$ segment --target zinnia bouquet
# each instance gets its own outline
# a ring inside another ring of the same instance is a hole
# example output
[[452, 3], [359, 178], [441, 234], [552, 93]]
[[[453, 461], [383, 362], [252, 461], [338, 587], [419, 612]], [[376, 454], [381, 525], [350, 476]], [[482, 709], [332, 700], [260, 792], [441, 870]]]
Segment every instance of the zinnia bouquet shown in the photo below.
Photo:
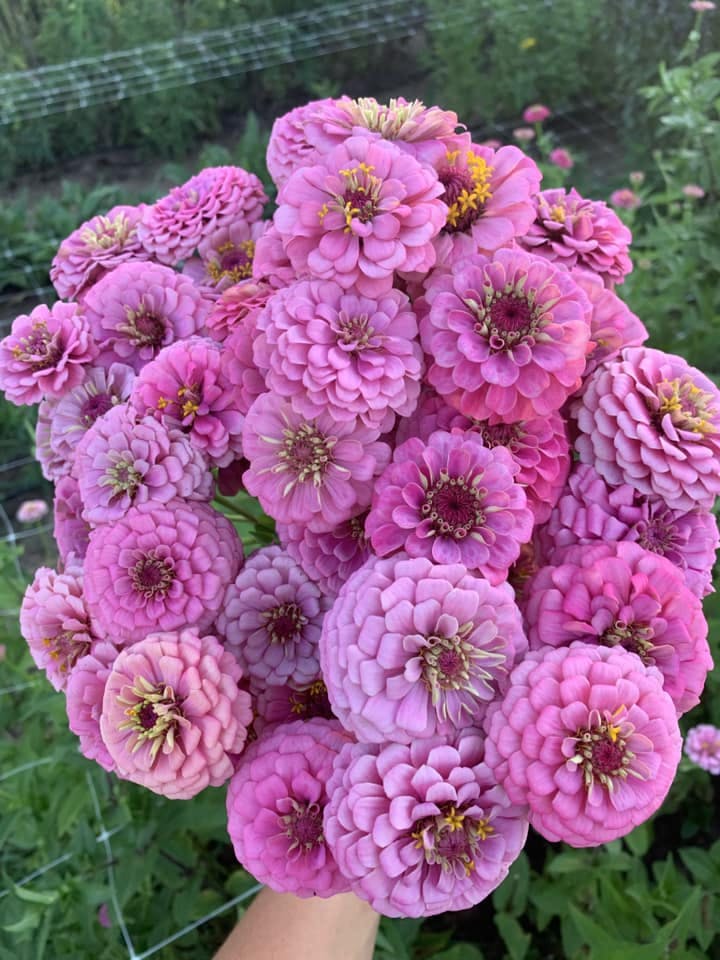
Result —
[[682, 753], [678, 717], [698, 704], [711, 662], [702, 607], [719, 538], [711, 507], [720, 490], [720, 391], [681, 358], [647, 347], [645, 327], [614, 292], [631, 269], [629, 232], [611, 209], [572, 190], [540, 190], [541, 172], [517, 147], [476, 145], [452, 112], [414, 102], [342, 98], [303, 105], [275, 121], [266, 160], [279, 193], [272, 217], [258, 176], [233, 166], [206, 169], [150, 206], [116, 208], [83, 224], [61, 244], [50, 273], [61, 300], [17, 318], [0, 347], [0, 387], [14, 404], [39, 404], [36, 451], [46, 477], [54, 482], [58, 569], [39, 568], [22, 604], [21, 627], [37, 665], [66, 697], [68, 718], [83, 753], [117, 775], [170, 798], [189, 799], [207, 787], [227, 786], [228, 831], [240, 863], [273, 888], [311, 897], [351, 890], [389, 916], [421, 916], [476, 905], [504, 879], [532, 827], [548, 840], [591, 847], [625, 835], [661, 807]]

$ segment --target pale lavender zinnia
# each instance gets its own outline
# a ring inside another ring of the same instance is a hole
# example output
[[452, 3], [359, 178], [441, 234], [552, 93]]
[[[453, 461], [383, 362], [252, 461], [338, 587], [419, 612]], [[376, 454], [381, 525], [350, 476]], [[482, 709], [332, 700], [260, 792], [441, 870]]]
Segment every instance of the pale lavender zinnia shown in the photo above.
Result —
[[700, 724], [688, 730], [685, 741], [684, 750], [689, 759], [696, 765], [714, 775], [720, 775], [720, 729], [710, 724]]
[[93, 644], [91, 652], [84, 656], [77, 662], [70, 675], [66, 690], [66, 706], [69, 727], [79, 738], [81, 751], [84, 756], [95, 761], [104, 769], [110, 772], [115, 771], [115, 764], [102, 739], [100, 728], [100, 719], [105, 685], [119, 652], [113, 643], [106, 639]]
[[54, 527], [53, 537], [57, 545], [61, 561], [65, 564], [72, 555], [82, 562], [87, 550], [91, 528], [89, 524], [82, 516], [83, 506], [77, 479], [67, 474], [56, 482], [53, 506]]
[[334, 597], [352, 573], [365, 563], [372, 553], [365, 532], [366, 511], [349, 519], [330, 531], [316, 533], [300, 523], [276, 524], [278, 537], [285, 548], [326, 595]]

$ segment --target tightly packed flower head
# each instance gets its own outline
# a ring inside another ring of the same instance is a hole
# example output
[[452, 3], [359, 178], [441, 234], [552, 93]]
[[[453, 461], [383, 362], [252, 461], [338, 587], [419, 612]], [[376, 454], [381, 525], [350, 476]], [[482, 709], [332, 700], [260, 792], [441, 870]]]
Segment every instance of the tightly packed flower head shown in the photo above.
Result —
[[581, 397], [573, 409], [580, 435], [575, 446], [582, 461], [591, 464], [610, 485], [627, 483], [643, 494], [658, 496], [671, 510], [688, 511], [696, 507], [710, 509], [720, 490], [720, 391], [707, 377], [680, 357], [645, 347], [625, 349], [620, 358], [597, 369], [588, 380]]
[[243, 451], [251, 465], [242, 478], [246, 489], [258, 498], [266, 513], [283, 523], [304, 523], [317, 532], [330, 531], [368, 507], [373, 490], [372, 482], [389, 461], [390, 450], [386, 443], [375, 440], [378, 431], [348, 423], [338, 423], [326, 413], [310, 420], [296, 413], [287, 401], [267, 393], [257, 399], [248, 412], [243, 433]]
[[298, 686], [314, 682], [319, 672], [318, 646], [322, 621], [330, 602], [290, 556], [278, 546], [269, 546], [258, 550], [250, 556], [235, 580], [227, 588], [215, 626], [223, 636], [227, 647], [237, 658], [246, 674], [257, 687], [290, 683]]
[[436, 256], [432, 241], [445, 223], [447, 208], [440, 198], [443, 188], [432, 170], [388, 142], [353, 136], [321, 158], [317, 165], [298, 169], [280, 191], [274, 222], [293, 267], [299, 275], [306, 270], [315, 278], [335, 281], [346, 289], [354, 285], [363, 296], [376, 297], [392, 288], [394, 271], [427, 271], [436, 264]]
[[259, 318], [257, 326], [259, 335], [254, 344], [256, 365], [267, 370], [267, 389], [290, 399], [294, 410], [310, 418], [326, 413], [340, 422], [357, 420], [380, 433], [390, 431], [397, 416], [409, 415], [417, 403], [423, 366], [422, 352], [417, 341], [417, 321], [406, 295], [393, 289], [375, 298], [364, 297], [333, 282], [301, 281], [274, 295]]
[[324, 594], [335, 597], [344, 583], [372, 555], [365, 531], [366, 513], [362, 513], [342, 523], [331, 531], [316, 533], [299, 523], [287, 524], [278, 523], [276, 527], [278, 536], [285, 549], [300, 565], [309, 577], [320, 587]]
[[198, 246], [198, 256], [187, 261], [182, 272], [196, 283], [204, 297], [213, 300], [217, 299], [223, 291], [236, 284], [252, 277], [254, 255], [256, 243], [269, 226], [269, 221], [257, 221], [251, 224], [244, 220], [237, 220], [217, 230], [202, 240]]
[[478, 254], [462, 261], [449, 272], [438, 272], [429, 279], [426, 290], [427, 308], [421, 312], [420, 331], [424, 352], [433, 360], [426, 375], [431, 385], [453, 406], [471, 418], [483, 420], [493, 416], [508, 422], [545, 416], [559, 409], [580, 384], [590, 346], [590, 303], [569, 274], [540, 258], [516, 249], [502, 249], [490, 259]]
[[236, 577], [242, 558], [242, 545], [231, 522], [204, 503], [176, 500], [163, 504], [148, 501], [132, 508], [116, 522], [99, 526], [92, 531], [84, 565], [86, 601], [91, 614], [107, 635], [128, 644], [140, 640], [153, 630], [177, 630], [187, 625], [202, 631], [212, 624], [222, 604], [225, 589]]
[[342, 750], [327, 790], [332, 798], [325, 815], [325, 837], [343, 873], [350, 881], [352, 890], [384, 915], [396, 917], [429, 916], [473, 906], [485, 898], [501, 883], [526, 841], [528, 823], [523, 808], [513, 805], [483, 760], [483, 739], [475, 731], [467, 731], [452, 744], [439, 737], [404, 745], [347, 744]]
[[98, 215], [83, 223], [64, 240], [52, 262], [50, 278], [60, 298], [66, 300], [75, 299], [100, 278], [104, 273], [129, 260], [138, 261], [148, 260], [151, 256], [139, 240], [137, 228], [145, 210], [145, 204], [137, 206], [117, 205], [103, 215]]
[[93, 643], [91, 652], [81, 658], [74, 667], [68, 680], [66, 691], [66, 705], [69, 727], [79, 738], [81, 751], [84, 756], [95, 761], [105, 770], [111, 772], [115, 771], [115, 764], [102, 739], [100, 728], [100, 719], [106, 682], [119, 651], [111, 641], [105, 640]]
[[226, 340], [230, 333], [242, 326], [247, 330], [254, 330], [256, 317], [264, 307], [273, 290], [266, 282], [248, 279], [228, 287], [223, 291], [212, 307], [206, 319], [206, 327], [211, 337], [221, 342]]
[[691, 761], [703, 769], [714, 775], [720, 775], [720, 729], [710, 724], [701, 724], [689, 729], [685, 741], [685, 752]]
[[526, 592], [525, 619], [531, 648], [568, 645], [576, 640], [608, 647], [620, 647], [637, 655], [646, 666], [655, 665], [662, 674], [663, 686], [681, 715], [698, 705], [708, 671], [713, 665], [707, 640], [708, 627], [699, 599], [685, 586], [681, 572], [667, 559], [645, 550], [636, 543], [621, 542], [598, 545], [595, 549], [576, 547], [566, 552], [560, 565], [542, 568], [528, 585]]
[[284, 246], [282, 237], [273, 223], [256, 242], [253, 264], [253, 279], [267, 284], [274, 289], [280, 289], [293, 282], [300, 277], [309, 277], [308, 270], [296, 270], [290, 262]]
[[212, 497], [214, 481], [204, 454], [192, 445], [187, 437], [177, 429], [167, 429], [152, 417], [139, 418], [124, 404], [114, 408], [97, 420], [84, 436], [77, 448], [74, 468], [84, 506], [83, 517], [93, 525], [114, 521], [124, 515], [131, 506], [147, 502], [166, 503], [177, 497], [188, 500], [208, 500]]
[[334, 101], [328, 98], [309, 102], [295, 108], [275, 119], [269, 138], [266, 154], [266, 166], [275, 185], [280, 189], [298, 167], [311, 165], [316, 162], [320, 155], [319, 151], [308, 141], [307, 130], [308, 120], [322, 107], [334, 105]]
[[100, 723], [102, 738], [120, 775], [159, 794], [176, 799], [188, 799], [209, 786], [222, 786], [234, 772], [234, 757], [243, 750], [252, 716], [250, 695], [239, 687], [242, 671], [233, 657], [213, 635], [201, 636], [197, 629], [184, 629], [178, 632], [154, 632], [120, 652], [106, 681]]
[[590, 338], [594, 346], [586, 361], [585, 378], [601, 364], [617, 357], [623, 348], [642, 345], [648, 339], [648, 331], [641, 321], [613, 291], [606, 288], [599, 276], [583, 269], [576, 268], [572, 272], [572, 277], [589, 299], [592, 309], [590, 320]]
[[86, 554], [91, 527], [82, 517], [83, 507], [78, 481], [70, 475], [61, 477], [56, 483], [53, 505], [53, 537], [57, 545], [61, 561], [65, 565], [72, 554], [81, 562]]
[[20, 315], [13, 322], [10, 334], [0, 341], [0, 389], [11, 402], [17, 405], [29, 405], [38, 403], [44, 398], [58, 398], [76, 386], [84, 379], [85, 368], [97, 357], [97, 347], [93, 341], [87, 319], [76, 303], [57, 302], [50, 307], [39, 305], [28, 315]]
[[208, 338], [192, 337], [172, 344], [163, 350], [156, 359], [144, 367], [135, 381], [130, 403], [140, 416], [153, 415], [168, 427], [182, 430], [196, 447], [207, 455], [214, 465], [225, 466], [242, 453], [242, 433], [244, 418], [241, 412], [241, 385], [234, 380], [232, 369], [233, 353], [224, 351], [221, 345]]
[[223, 343], [223, 371], [232, 386], [233, 406], [245, 417], [255, 400], [267, 391], [265, 373], [258, 368], [253, 357], [253, 340], [256, 333], [244, 325], [240, 325], [230, 333]]
[[40, 567], [35, 573], [33, 581], [26, 589], [20, 612], [20, 626], [22, 635], [28, 644], [33, 659], [38, 667], [45, 671], [50, 682], [56, 690], [64, 689], [71, 673], [78, 661], [90, 651], [97, 637], [83, 593], [83, 579], [73, 572], [59, 573], [47, 567]]
[[266, 732], [246, 750], [229, 785], [227, 796], [228, 830], [238, 861], [260, 881], [276, 891], [292, 893], [300, 897], [329, 897], [349, 890], [349, 883], [338, 868], [324, 835], [323, 816], [329, 800], [327, 785], [333, 770], [333, 763], [349, 737], [336, 720], [314, 719], [283, 724]]
[[478, 570], [494, 584], [507, 577], [507, 570], [517, 558], [521, 544], [530, 540], [534, 520], [525, 492], [515, 479], [520, 468], [506, 447], [487, 448], [479, 435], [456, 430], [433, 432], [426, 445], [419, 438], [411, 438], [394, 451], [393, 461], [375, 483], [372, 506], [366, 522], [366, 531], [376, 553], [382, 557], [403, 548], [412, 557], [426, 556], [437, 563], [463, 563], [468, 569]]
[[244, 220], [250, 223], [260, 219], [267, 197], [259, 178], [239, 167], [221, 166], [205, 169], [182, 185], [172, 189], [169, 194], [146, 208], [138, 228], [138, 236], [142, 244], [160, 262], [174, 266], [190, 257], [204, 238], [238, 220]]
[[489, 702], [504, 688], [508, 670], [525, 651], [527, 643], [512, 589], [505, 583], [493, 588], [485, 579], [471, 575], [462, 564], [443, 565], [401, 554], [391, 558], [372, 558], [346, 582], [324, 622], [320, 642], [321, 666], [334, 714], [362, 741], [407, 743], [439, 734], [451, 735], [472, 724], [478, 725]]
[[574, 188], [567, 191], [559, 188], [540, 192], [536, 199], [536, 218], [526, 234], [518, 241], [527, 249], [567, 268], [583, 267], [600, 276], [606, 284], [621, 283], [633, 267], [628, 252], [632, 236], [630, 231], [604, 202], [584, 199]]
[[576, 643], [569, 647], [531, 651], [510, 676], [510, 687], [504, 699], [491, 705], [486, 720], [485, 760], [514, 803], [529, 805], [530, 824], [544, 837], [552, 842], [563, 841], [575, 847], [597, 846], [628, 834], [660, 807], [670, 787], [680, 759], [681, 737], [672, 700], [662, 688], [661, 674], [622, 650]]

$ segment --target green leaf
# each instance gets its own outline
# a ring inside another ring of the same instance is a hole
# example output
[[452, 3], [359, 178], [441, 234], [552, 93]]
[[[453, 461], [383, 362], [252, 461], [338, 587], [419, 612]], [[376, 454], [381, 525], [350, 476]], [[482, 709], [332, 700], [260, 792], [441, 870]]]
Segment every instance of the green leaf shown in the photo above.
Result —
[[644, 856], [647, 852], [650, 846], [652, 839], [652, 828], [650, 822], [646, 822], [637, 827], [629, 834], [625, 836], [624, 841], [631, 853], [638, 857]]
[[530, 945], [531, 939], [530, 935], [526, 933], [515, 918], [505, 913], [499, 913], [493, 918], [512, 960], [524, 960]]

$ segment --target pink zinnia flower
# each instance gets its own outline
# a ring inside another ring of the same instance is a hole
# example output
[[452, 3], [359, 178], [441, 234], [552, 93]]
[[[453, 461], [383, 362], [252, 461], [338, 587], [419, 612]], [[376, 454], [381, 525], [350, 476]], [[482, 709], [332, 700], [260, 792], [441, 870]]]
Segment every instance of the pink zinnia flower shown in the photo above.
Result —
[[519, 127], [512, 130], [513, 138], [522, 143], [527, 143], [536, 138], [535, 130], [531, 127]]
[[162, 505], [151, 501], [130, 508], [122, 518], [111, 524], [103, 524], [92, 531], [84, 565], [86, 598], [89, 610], [108, 636], [125, 643], [134, 643], [153, 630], [173, 630], [191, 626], [202, 632], [213, 623], [221, 607], [226, 586], [234, 580], [242, 560], [242, 545], [231, 522], [204, 503], [174, 500]]
[[590, 318], [590, 338], [594, 346], [586, 361], [586, 366], [583, 376], [587, 378], [600, 364], [617, 357], [622, 349], [629, 346], [640, 346], [648, 339], [648, 332], [643, 323], [613, 291], [605, 287], [601, 278], [587, 270], [576, 268], [571, 271], [573, 279], [587, 296], [591, 303], [592, 311]]
[[246, 750], [229, 785], [227, 797], [228, 830], [238, 861], [259, 880], [278, 892], [289, 892], [301, 897], [329, 897], [348, 890], [350, 885], [339, 869], [326, 842], [323, 830], [323, 815], [330, 798], [326, 787], [333, 770], [333, 763], [348, 738], [337, 721], [317, 719], [284, 724], [266, 732]]
[[124, 264], [106, 274], [88, 291], [83, 304], [93, 335], [100, 348], [98, 363], [107, 366], [117, 361], [128, 364], [137, 372], [163, 348], [177, 340], [183, 340], [203, 331], [209, 305], [190, 279], [164, 266], [154, 263], [133, 263]]
[[278, 537], [289, 554], [296, 560], [311, 579], [316, 582], [325, 595], [335, 597], [344, 583], [371, 555], [370, 547], [365, 534], [365, 512], [344, 522], [331, 531], [319, 533], [312, 532], [303, 524], [276, 524]]
[[551, 112], [547, 106], [538, 103], [528, 106], [523, 112], [523, 120], [527, 123], [541, 123], [551, 116]]
[[201, 636], [197, 629], [183, 629], [178, 632], [155, 632], [120, 652], [106, 681], [100, 723], [103, 741], [121, 776], [160, 794], [176, 799], [189, 799], [209, 786], [222, 786], [234, 772], [233, 758], [243, 750], [252, 718], [250, 695], [239, 687], [242, 671], [233, 657], [214, 636]]
[[255, 330], [255, 321], [273, 291], [268, 283], [249, 279], [225, 288], [215, 302], [206, 319], [206, 327], [211, 337], [221, 342], [242, 325], [248, 330]]
[[562, 565], [542, 568], [526, 589], [525, 618], [531, 649], [545, 645], [566, 646], [576, 640], [611, 647], [619, 646], [639, 656], [645, 665], [655, 665], [662, 674], [664, 688], [673, 700], [679, 716], [697, 705], [712, 661], [707, 640], [708, 625], [703, 615], [700, 601], [683, 583], [682, 573], [667, 559], [645, 550], [636, 543], [620, 542], [603, 545], [594, 549], [577, 547], [560, 559]]
[[252, 278], [254, 253], [257, 240], [264, 234], [270, 225], [270, 221], [259, 221], [252, 223], [242, 220], [237, 220], [217, 230], [202, 240], [198, 246], [198, 256], [190, 259], [184, 265], [183, 274], [192, 279], [204, 297], [211, 300], [216, 300], [224, 290], [242, 281]]
[[687, 184], [682, 187], [682, 193], [687, 197], [691, 199], [702, 199], [705, 195], [705, 190], [700, 186], [696, 184]]
[[429, 308], [421, 314], [420, 330], [423, 349], [433, 360], [427, 375], [429, 382], [452, 405], [471, 418], [484, 420], [494, 416], [506, 422], [543, 417], [559, 409], [580, 384], [590, 346], [590, 306], [586, 296], [567, 273], [542, 259], [516, 249], [502, 249], [491, 259], [478, 254], [457, 264], [451, 272], [438, 272], [428, 281], [426, 296]]
[[295, 687], [286, 684], [281, 686], [268, 685], [258, 691], [254, 699], [255, 716], [252, 729], [258, 737], [266, 727], [279, 723], [285, 723], [296, 720], [310, 720], [317, 717], [334, 719], [327, 693], [327, 689], [322, 679], [318, 678], [312, 682]]
[[325, 836], [344, 875], [350, 880], [352, 890], [384, 915], [396, 917], [429, 916], [473, 906], [489, 895], [502, 881], [525, 843], [528, 824], [523, 809], [512, 805], [483, 760], [483, 738], [470, 729], [452, 743], [438, 737], [405, 745], [346, 744], [338, 759], [327, 791], [332, 798], [325, 815]]
[[72, 573], [61, 574], [47, 567], [41, 567], [36, 570], [34, 580], [26, 589], [20, 612], [20, 629], [38, 668], [45, 671], [50, 682], [56, 690], [65, 689], [70, 674], [78, 661], [89, 652], [97, 637], [83, 592], [83, 578]]
[[199, 450], [203, 451], [215, 465], [225, 466], [242, 453], [242, 433], [244, 418], [242, 412], [242, 390], [233, 370], [233, 353], [209, 338], [193, 337], [173, 344], [161, 351], [157, 358], [142, 369], [134, 384], [130, 402], [140, 416], [153, 415], [167, 427], [182, 430]]
[[80, 738], [80, 749], [83, 755], [89, 759], [94, 760], [105, 770], [111, 772], [115, 771], [115, 764], [102, 739], [100, 728], [100, 718], [106, 682], [119, 651], [110, 641], [100, 641], [93, 644], [92, 652], [82, 657], [73, 669], [67, 684], [66, 695], [66, 705], [69, 728]]
[[531, 826], [552, 842], [563, 841], [575, 847], [596, 846], [624, 836], [658, 810], [670, 787], [680, 759], [681, 739], [672, 699], [663, 691], [661, 675], [625, 651], [576, 643], [569, 647], [532, 651], [512, 673], [506, 698], [490, 706], [486, 722], [485, 760], [514, 803], [529, 805]]
[[610, 203], [615, 207], [622, 209], [632, 210], [637, 208], [641, 202], [640, 197], [632, 190], [628, 188], [622, 188], [612, 192], [610, 196]]
[[423, 365], [422, 351], [417, 340], [417, 321], [406, 295], [393, 289], [375, 298], [364, 297], [333, 282], [301, 281], [275, 294], [257, 320], [258, 335], [254, 343], [255, 361], [260, 368], [268, 370], [266, 381], [268, 391], [290, 398], [294, 410], [309, 418], [327, 414], [338, 422], [357, 421], [380, 434], [391, 430], [396, 418], [411, 413], [417, 402]]
[[555, 148], [549, 152], [548, 158], [549, 162], [561, 169], [568, 170], [574, 168], [574, 160], [568, 151], [563, 148]]
[[335, 281], [346, 289], [354, 285], [362, 296], [375, 297], [391, 289], [394, 271], [427, 271], [436, 264], [436, 256], [432, 241], [445, 223], [447, 208], [440, 199], [443, 189], [434, 172], [411, 156], [389, 143], [364, 137], [352, 137], [322, 158], [318, 165], [298, 169], [280, 191], [274, 222], [295, 272], [308, 271], [315, 278]]
[[47, 516], [49, 509], [47, 502], [41, 499], [25, 500], [21, 503], [16, 513], [16, 519], [19, 523], [26, 524], [35, 523]]
[[112, 208], [107, 214], [95, 216], [81, 225], [64, 240], [52, 262], [50, 277], [59, 297], [66, 300], [75, 299], [102, 276], [104, 271], [111, 270], [123, 262], [148, 260], [151, 255], [142, 245], [138, 237], [137, 228], [145, 210], [145, 204], [136, 207], [120, 205]]
[[320, 643], [321, 666], [333, 712], [360, 741], [408, 743], [439, 734], [449, 736], [466, 727], [479, 724], [489, 703], [505, 686], [505, 679], [513, 664], [526, 651], [526, 639], [512, 589], [505, 583], [495, 587], [482, 578], [474, 576], [461, 564], [445, 565], [404, 555], [383, 559], [373, 557], [347, 581], [324, 621]]
[[62, 396], [83, 380], [86, 366], [94, 360], [97, 354], [97, 348], [92, 338], [87, 320], [77, 304], [57, 302], [50, 307], [39, 305], [28, 315], [20, 315], [13, 322], [10, 334], [0, 341], [0, 389], [11, 402], [17, 405], [28, 405], [39, 403], [44, 397], [55, 398]]
[[580, 432], [576, 447], [582, 461], [593, 465], [610, 485], [627, 483], [643, 494], [658, 496], [671, 510], [686, 512], [696, 507], [711, 509], [715, 498], [720, 492], [720, 391], [707, 377], [680, 357], [643, 347], [625, 349], [619, 358], [598, 368], [588, 379], [581, 396], [572, 409]]
[[298, 167], [311, 165], [316, 162], [321, 153], [309, 142], [307, 128], [309, 119], [321, 108], [334, 105], [333, 99], [323, 99], [310, 102], [297, 107], [274, 120], [267, 148], [266, 157], [267, 168], [273, 181], [278, 188], [282, 187], [292, 174]]
[[689, 729], [685, 741], [685, 752], [692, 762], [713, 775], [720, 775], [720, 729], [710, 724], [701, 724]]
[[93, 525], [114, 521], [123, 516], [131, 506], [147, 502], [166, 503], [176, 497], [188, 500], [210, 500], [213, 494], [214, 482], [207, 459], [179, 429], [167, 428], [151, 417], [137, 418], [133, 412], [124, 405], [115, 407], [96, 421], [83, 437], [77, 449], [74, 468], [84, 506], [83, 517]]
[[220, 166], [205, 169], [182, 185], [172, 189], [169, 194], [146, 208], [138, 228], [138, 236], [143, 246], [161, 262], [173, 266], [190, 257], [203, 239], [221, 228], [241, 219], [251, 223], [260, 219], [267, 198], [260, 180], [240, 167]]
[[80, 562], [85, 558], [91, 527], [82, 517], [83, 505], [77, 480], [70, 476], [64, 476], [56, 483], [53, 507], [54, 519], [53, 537], [56, 543], [62, 563], [66, 564], [70, 556], [74, 554]]
[[215, 626], [225, 639], [225, 645], [236, 657], [255, 686], [292, 684], [298, 686], [314, 682], [319, 672], [318, 645], [322, 620], [331, 603], [291, 557], [278, 546], [269, 546], [258, 550], [250, 556], [234, 581], [227, 588]]
[[306, 270], [302, 271], [298, 274], [292, 266], [285, 250], [282, 238], [274, 224], [257, 240], [253, 262], [253, 279], [266, 283], [274, 289], [281, 289], [294, 281], [300, 276], [310, 276]]
[[696, 12], [706, 12], [714, 10], [716, 8], [716, 4], [711, 0], [691, 0], [689, 5], [692, 10]]
[[317, 532], [330, 531], [368, 507], [372, 494], [372, 482], [389, 461], [390, 453], [389, 445], [376, 440], [377, 431], [350, 423], [337, 423], [327, 412], [311, 420], [298, 415], [287, 402], [268, 393], [258, 398], [248, 412], [243, 433], [243, 448], [250, 465], [243, 478], [246, 489], [259, 500], [265, 512], [282, 523], [304, 523]]
[[478, 570], [494, 584], [506, 578], [508, 569], [518, 556], [521, 544], [530, 539], [534, 520], [525, 492], [517, 482], [518, 465], [505, 447], [486, 448], [478, 434], [456, 431], [435, 431], [426, 444], [414, 437], [395, 449], [392, 462], [376, 482], [371, 509], [366, 522], [366, 531], [376, 553], [382, 557], [403, 548], [412, 557], [428, 557], [437, 563], [461, 563], [471, 570]]
[[245, 417], [256, 399], [267, 391], [266, 372], [258, 368], [253, 357], [253, 345], [256, 335], [255, 330], [250, 330], [244, 325], [240, 325], [223, 341], [223, 369], [232, 386], [233, 405]]
[[566, 191], [561, 188], [541, 192], [536, 199], [537, 215], [527, 234], [518, 241], [527, 249], [567, 268], [578, 266], [586, 268], [602, 277], [606, 285], [623, 282], [624, 278], [633, 269], [628, 250], [632, 236], [630, 231], [607, 205], [599, 201], [586, 200], [573, 189]]

